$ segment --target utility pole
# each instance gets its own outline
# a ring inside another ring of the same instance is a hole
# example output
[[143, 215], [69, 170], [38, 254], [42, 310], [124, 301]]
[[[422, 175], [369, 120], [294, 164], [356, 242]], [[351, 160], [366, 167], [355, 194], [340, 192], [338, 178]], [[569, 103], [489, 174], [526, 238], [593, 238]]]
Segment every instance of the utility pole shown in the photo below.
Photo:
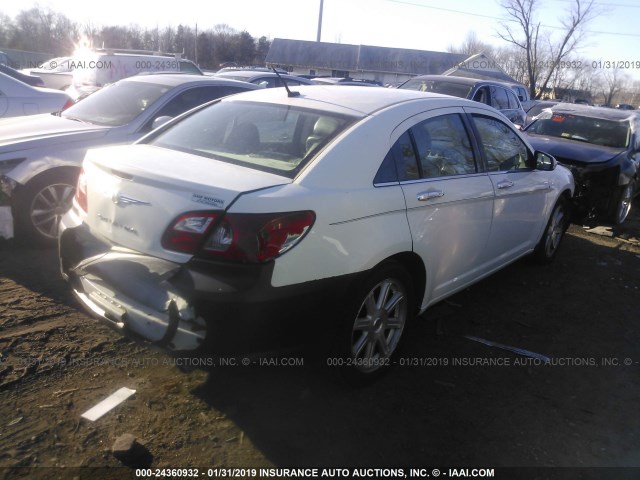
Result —
[[322, 41], [321, 40], [322, 21], [323, 9], [323, 0], [320, 0], [320, 5], [318, 22], [317, 41], [318, 42]]

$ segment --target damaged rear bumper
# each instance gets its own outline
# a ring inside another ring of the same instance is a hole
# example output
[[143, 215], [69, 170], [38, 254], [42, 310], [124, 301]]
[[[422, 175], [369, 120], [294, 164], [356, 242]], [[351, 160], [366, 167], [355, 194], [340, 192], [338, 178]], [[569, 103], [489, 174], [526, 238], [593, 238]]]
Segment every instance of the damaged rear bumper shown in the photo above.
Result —
[[[100, 253], [95, 253], [75, 263], [70, 252], [77, 256], [83, 250], [82, 243], [86, 247], [87, 236], [77, 229], [65, 230], [60, 242], [61, 263], [63, 275], [71, 285], [74, 295], [87, 310], [100, 320], [124, 334], [149, 341], [159, 346], [178, 351], [195, 350], [202, 345], [206, 337], [206, 325], [203, 317], [198, 317], [188, 299], [171, 284], [171, 280], [180, 270], [180, 265], [160, 259], [135, 253], [109, 249]], [[78, 242], [78, 234], [84, 237], [85, 242]], [[98, 246], [94, 243], [93, 250]]]
[[272, 287], [271, 282], [273, 263], [258, 265], [229, 265], [194, 259], [184, 265], [118, 247], [93, 236], [84, 224], [67, 228], [62, 220], [59, 248], [61, 273], [71, 286], [75, 296], [88, 312], [103, 322], [125, 335], [144, 340], [173, 351], [193, 351], [206, 344], [220, 352], [237, 347], [260, 348], [261, 341], [280, 328], [312, 326], [318, 328], [314, 320], [324, 318], [326, 328], [326, 311], [347, 289], [354, 276], [340, 277], [284, 287]]

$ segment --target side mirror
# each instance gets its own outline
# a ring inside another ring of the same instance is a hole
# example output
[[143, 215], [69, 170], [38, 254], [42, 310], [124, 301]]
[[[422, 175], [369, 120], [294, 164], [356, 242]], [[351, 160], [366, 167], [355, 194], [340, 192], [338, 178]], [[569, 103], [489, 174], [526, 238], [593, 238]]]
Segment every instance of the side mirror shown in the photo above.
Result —
[[557, 165], [557, 161], [554, 157], [549, 154], [540, 151], [536, 151], [535, 153], [536, 169], [543, 171], [553, 171]]
[[153, 130], [163, 125], [173, 119], [173, 117], [169, 116], [160, 116], [155, 119], [152, 123], [151, 128]]

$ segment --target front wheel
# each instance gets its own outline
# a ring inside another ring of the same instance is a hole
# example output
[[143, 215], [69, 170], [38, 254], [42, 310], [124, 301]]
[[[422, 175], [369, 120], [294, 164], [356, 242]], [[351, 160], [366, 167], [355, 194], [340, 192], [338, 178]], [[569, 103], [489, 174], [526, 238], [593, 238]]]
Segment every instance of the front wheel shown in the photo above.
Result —
[[26, 184], [15, 205], [17, 229], [30, 240], [38, 244], [53, 245], [57, 241], [59, 223], [62, 217], [71, 206], [78, 174], [70, 170], [64, 170], [55, 172], [43, 174]]
[[360, 384], [376, 379], [392, 364], [392, 358], [398, 347], [407, 323], [414, 313], [412, 280], [407, 271], [399, 263], [390, 261], [382, 264], [374, 270], [356, 290], [353, 297], [345, 309], [343, 321], [338, 343], [338, 356], [342, 378], [349, 383]]
[[535, 249], [533, 255], [535, 260], [539, 263], [550, 263], [555, 257], [559, 248], [562, 239], [569, 225], [569, 203], [565, 197], [560, 197], [556, 203], [553, 209], [541, 239]]

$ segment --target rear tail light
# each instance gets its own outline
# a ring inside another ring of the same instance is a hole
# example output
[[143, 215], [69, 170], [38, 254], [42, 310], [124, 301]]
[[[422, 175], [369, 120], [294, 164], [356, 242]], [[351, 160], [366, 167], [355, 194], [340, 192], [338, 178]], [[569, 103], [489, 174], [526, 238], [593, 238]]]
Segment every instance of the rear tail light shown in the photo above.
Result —
[[74, 105], [75, 102], [70, 98], [68, 98], [63, 107], [61, 111], [64, 111], [70, 107]]
[[177, 218], [169, 228], [165, 232], [162, 239], [162, 246], [166, 249], [184, 253], [194, 254], [198, 249], [206, 234], [211, 228], [219, 213], [213, 212], [194, 212], [184, 214]]
[[81, 168], [80, 174], [78, 178], [77, 186], [75, 195], [75, 199], [78, 205], [83, 211], [88, 212], [87, 189], [87, 184], [85, 172]]
[[[228, 214], [218, 219], [219, 214], [214, 212], [208, 213], [196, 212], [184, 214], [177, 218], [164, 234], [162, 244], [164, 248], [185, 253], [196, 254], [201, 257], [243, 263], [264, 263], [286, 252], [296, 245], [309, 231], [315, 220], [315, 214], [311, 211], [300, 211], [268, 214]], [[186, 232], [185, 225], [191, 225]]]

